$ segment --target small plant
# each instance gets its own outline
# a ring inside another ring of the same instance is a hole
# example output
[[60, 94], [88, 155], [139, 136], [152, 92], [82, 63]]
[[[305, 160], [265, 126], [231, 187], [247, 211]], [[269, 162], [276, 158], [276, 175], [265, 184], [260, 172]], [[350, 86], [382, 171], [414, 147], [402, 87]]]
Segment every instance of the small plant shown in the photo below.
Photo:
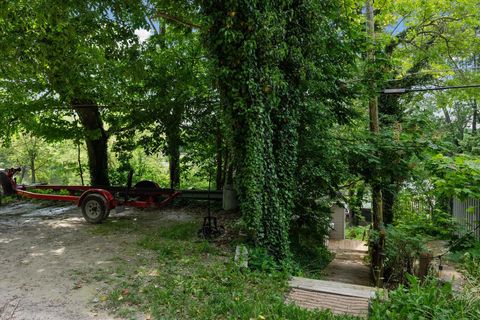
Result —
[[265, 272], [273, 272], [279, 270], [280, 266], [275, 262], [274, 258], [270, 255], [266, 249], [260, 247], [256, 247], [249, 250], [249, 260], [248, 264], [251, 270], [255, 270]]

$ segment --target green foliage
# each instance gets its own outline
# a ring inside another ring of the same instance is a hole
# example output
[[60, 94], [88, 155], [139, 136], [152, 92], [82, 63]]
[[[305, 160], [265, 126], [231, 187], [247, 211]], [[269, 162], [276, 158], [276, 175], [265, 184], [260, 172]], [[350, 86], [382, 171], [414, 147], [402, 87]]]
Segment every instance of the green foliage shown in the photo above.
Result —
[[434, 278], [428, 278], [422, 283], [415, 277], [411, 275], [407, 275], [408, 285], [407, 287], [402, 286], [388, 293], [388, 300], [377, 299], [373, 301], [371, 314], [369, 319], [380, 320], [429, 319], [449, 320], [466, 319], [477, 319], [480, 315], [480, 310], [478, 301], [474, 303], [469, 303], [460, 296], [455, 296], [450, 283], [443, 284]]
[[456, 197], [460, 199], [464, 199], [468, 197], [475, 198], [480, 197], [480, 160], [475, 157], [467, 155], [458, 155], [451, 157], [439, 154], [429, 160], [428, 166], [433, 173], [433, 181], [439, 196], [444, 197]]
[[401, 191], [398, 196], [394, 207], [395, 225], [400, 226], [412, 234], [418, 234], [449, 240], [453, 238], [456, 231], [458, 231], [458, 226], [451, 215], [439, 200], [441, 199], [429, 176], [425, 176], [425, 173], [417, 174], [418, 181], [413, 180], [408, 187]]
[[[90, 178], [94, 184], [108, 184], [107, 141], [123, 121], [120, 110], [134, 101], [135, 95], [125, 93], [138, 85], [135, 76], [138, 65], [138, 39], [134, 30], [146, 25], [142, 1], [83, 2], [35, 0], [3, 3], [0, 12], [0, 45], [2, 52], [0, 67], [1, 72], [0, 85], [2, 92], [0, 96], [0, 125], [3, 129], [0, 133], [7, 140], [13, 132], [21, 130], [49, 140], [85, 140], [89, 157]], [[112, 132], [105, 131], [104, 121], [108, 123]], [[18, 33], [26, 36], [17, 37]], [[99, 106], [107, 106], [100, 110]]]
[[[461, 264], [467, 260], [472, 260], [473, 262], [480, 259], [480, 241], [479, 241], [472, 237], [473, 238], [468, 238], [460, 244], [451, 250], [451, 253], [447, 257], [447, 259]], [[474, 271], [470, 273], [475, 273]]]
[[[80, 184], [80, 179], [78, 161], [77, 146], [70, 141], [54, 142], [48, 142], [40, 138], [26, 134], [17, 134], [12, 137], [9, 145], [0, 146], [0, 168], [22, 167], [22, 171], [17, 177], [18, 182], [28, 184], [32, 183], [32, 165], [34, 166], [35, 172], [35, 182], [55, 184]], [[87, 163], [86, 158], [86, 150], [82, 144], [80, 158], [84, 166]], [[83, 172], [86, 181], [88, 177], [88, 172]]]
[[449, 213], [436, 209], [431, 214], [427, 214], [419, 212], [410, 213], [402, 217], [396, 221], [396, 225], [412, 235], [417, 234], [425, 236], [435, 237], [441, 239], [449, 240], [453, 238], [454, 234], [458, 227]]
[[[203, 9], [210, 22], [209, 31], [206, 35], [206, 41], [217, 63], [221, 94], [226, 107], [225, 118], [228, 127], [234, 128], [232, 140], [237, 171], [236, 180], [239, 193], [241, 209], [252, 237], [261, 245], [268, 248], [279, 260], [289, 259], [288, 229], [292, 205], [292, 169], [295, 163], [297, 142], [296, 129], [298, 118], [296, 114], [298, 85], [289, 79], [296, 80], [295, 68], [282, 71], [281, 64], [294, 64], [289, 53], [294, 53], [293, 48], [281, 37], [290, 38], [287, 32], [287, 17], [288, 3], [276, 4], [265, 2], [252, 7], [246, 2], [238, 1], [235, 5], [210, 1], [203, 1]], [[279, 90], [287, 90], [292, 85], [292, 102], [283, 101]], [[277, 114], [277, 107], [283, 115], [282, 127], [279, 127], [280, 114]], [[282, 142], [283, 147], [277, 142], [277, 138]], [[282, 150], [289, 147], [288, 153]], [[292, 7], [291, 14], [296, 14]]]

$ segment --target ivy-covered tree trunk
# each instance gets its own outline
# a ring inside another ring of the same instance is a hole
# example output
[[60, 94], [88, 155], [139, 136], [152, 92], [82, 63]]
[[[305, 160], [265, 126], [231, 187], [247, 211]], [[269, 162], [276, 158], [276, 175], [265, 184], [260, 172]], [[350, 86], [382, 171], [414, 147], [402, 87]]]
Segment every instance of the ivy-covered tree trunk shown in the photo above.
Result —
[[224, 2], [203, 0], [203, 9], [212, 24], [205, 36], [206, 43], [217, 62], [219, 77], [218, 81], [222, 99], [225, 103], [224, 120], [232, 134], [233, 159], [235, 168], [235, 182], [239, 197], [240, 209], [254, 241], [264, 247], [280, 261], [286, 261], [290, 258], [289, 240], [288, 235], [293, 207], [293, 193], [296, 181], [294, 175], [297, 164], [298, 126], [302, 95], [300, 87], [300, 80], [304, 71], [303, 56], [304, 41], [310, 40], [307, 33], [315, 29], [305, 25], [308, 20], [310, 10], [308, 1], [263, 1], [255, 3], [247, 0]]
[[94, 105], [91, 103], [82, 103], [77, 101], [72, 104], [75, 110], [85, 131], [85, 138], [88, 156], [89, 169], [92, 185], [101, 186], [106, 186], [110, 185], [108, 173], [108, 135], [104, 129], [103, 124], [98, 107], [94, 106], [88, 107], [80, 107], [80, 105]]

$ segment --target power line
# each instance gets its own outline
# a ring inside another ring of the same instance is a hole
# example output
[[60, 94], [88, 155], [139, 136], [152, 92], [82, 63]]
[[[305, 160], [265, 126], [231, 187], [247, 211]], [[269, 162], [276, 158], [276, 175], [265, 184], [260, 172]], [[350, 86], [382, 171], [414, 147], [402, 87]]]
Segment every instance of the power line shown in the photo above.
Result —
[[418, 72], [408, 73], [402, 74], [402, 78], [384, 80], [387, 82], [399, 81], [403, 81], [404, 79], [403, 78], [407, 77], [422, 74], [436, 74], [434, 73], [441, 74], [447, 73], [466, 72], [473, 73], [480, 70], [480, 67], [467, 67], [463, 68], [452, 68], [448, 70], [423, 70]]
[[435, 91], [448, 90], [457, 89], [478, 88], [480, 88], [480, 84], [474, 84], [470, 85], [450, 86], [438, 87], [416, 88], [394, 88], [384, 89], [377, 93], [386, 94], [403, 94], [411, 92]]

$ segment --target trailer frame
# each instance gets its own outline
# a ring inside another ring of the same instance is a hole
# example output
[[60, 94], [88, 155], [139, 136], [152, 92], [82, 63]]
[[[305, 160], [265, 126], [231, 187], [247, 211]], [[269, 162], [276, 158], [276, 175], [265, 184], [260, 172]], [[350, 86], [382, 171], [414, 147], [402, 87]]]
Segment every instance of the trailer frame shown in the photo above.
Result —
[[[217, 200], [222, 199], [222, 195], [220, 191], [213, 192], [201, 190], [178, 190], [166, 188], [160, 188], [158, 184], [152, 181], [147, 180], [143, 180], [137, 183], [132, 188], [132, 181], [133, 171], [129, 172], [127, 186], [79, 186], [36, 184], [38, 185], [18, 185], [13, 175], [22, 170], [19, 168], [12, 168], [0, 172], [0, 179], [5, 193], [10, 194], [15, 194], [20, 197], [43, 200], [71, 202], [82, 209], [82, 214], [87, 222], [96, 224], [102, 222], [108, 217], [111, 210], [114, 209], [121, 211], [126, 207], [133, 207], [142, 209], [151, 208], [161, 208], [167, 206], [176, 198], [181, 197], [195, 199], [204, 199], [208, 196], [208, 199]], [[67, 194], [56, 194], [37, 192], [41, 190], [45, 190], [59, 192], [63, 191]]]

